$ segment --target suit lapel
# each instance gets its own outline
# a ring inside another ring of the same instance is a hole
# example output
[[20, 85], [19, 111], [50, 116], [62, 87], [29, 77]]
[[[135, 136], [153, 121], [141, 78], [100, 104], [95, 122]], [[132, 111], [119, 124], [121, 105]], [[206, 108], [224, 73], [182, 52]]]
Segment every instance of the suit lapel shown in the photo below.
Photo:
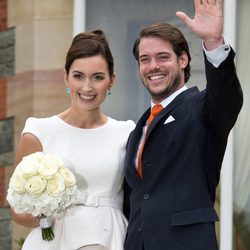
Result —
[[[148, 108], [142, 116], [137, 123], [137, 124], [130, 137], [128, 146], [127, 151], [127, 159], [129, 162], [129, 169], [135, 173], [137, 174], [137, 173], [136, 169], [134, 165], [134, 161], [138, 149], [138, 145], [140, 141], [142, 134], [143, 127], [144, 127], [150, 114], [150, 108]], [[147, 143], [147, 139], [150, 135], [156, 126], [161, 120], [162, 119], [167, 116], [179, 105], [189, 96], [198, 93], [198, 88], [197, 90], [196, 86], [185, 91], [180, 94], [168, 105], [167, 105], [151, 123], [149, 128], [148, 129], [147, 134], [145, 139]]]
[[197, 93], [198, 91], [197, 87], [193, 87], [189, 89], [188, 89], [180, 94], [168, 105], [160, 112], [158, 116], [156, 116], [154, 120], [151, 123], [149, 128], [148, 129], [147, 134], [145, 140], [146, 140], [145, 142], [146, 144], [147, 139], [150, 135], [152, 131], [153, 131], [155, 127], [159, 122], [159, 121], [165, 117], [169, 116], [172, 111], [178, 106], [187, 98], [191, 95], [193, 95]]

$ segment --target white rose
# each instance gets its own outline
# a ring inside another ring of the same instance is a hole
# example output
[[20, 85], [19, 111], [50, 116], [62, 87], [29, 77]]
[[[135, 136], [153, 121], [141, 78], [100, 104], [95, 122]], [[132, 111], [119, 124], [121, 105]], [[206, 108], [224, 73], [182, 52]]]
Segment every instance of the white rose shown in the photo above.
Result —
[[42, 152], [37, 151], [37, 152], [30, 154], [24, 157], [23, 156], [23, 160], [27, 160], [26, 159], [35, 161], [39, 163], [40, 162], [41, 162], [44, 157], [44, 153]]
[[25, 190], [25, 186], [27, 181], [26, 180], [20, 172], [15, 172], [11, 178], [10, 181], [10, 185], [14, 191], [19, 192], [17, 193], [22, 194]]
[[59, 174], [55, 174], [54, 177], [48, 180], [47, 191], [48, 194], [54, 197], [58, 197], [61, 196], [61, 195], [65, 189], [65, 185], [63, 177]]
[[53, 177], [57, 172], [59, 168], [60, 168], [63, 163], [61, 162], [59, 158], [52, 155], [46, 155], [42, 161], [38, 170], [39, 174], [43, 175], [46, 179], [49, 179]]
[[41, 194], [45, 189], [47, 184], [46, 179], [44, 177], [37, 175], [39, 176], [32, 176], [27, 182], [25, 186], [26, 191], [31, 195], [33, 196], [37, 196]]
[[64, 167], [64, 163], [62, 159], [57, 155], [50, 154], [52, 155], [45, 155], [45, 158], [47, 158], [54, 162], [59, 168]]
[[64, 163], [62, 159], [56, 155], [48, 155], [45, 157], [48, 157], [52, 160], [57, 164], [59, 168], [64, 167]]
[[32, 154], [31, 154], [27, 156], [23, 157], [22, 161], [18, 164], [17, 169], [21, 171], [25, 175], [23, 176], [28, 177], [36, 175], [41, 161], [42, 161], [43, 157], [43, 153], [41, 152], [37, 152]]
[[62, 176], [64, 178], [65, 184], [67, 187], [72, 186], [76, 184], [76, 180], [74, 174], [68, 169], [64, 167], [60, 169], [59, 172]]
[[23, 194], [19, 194], [19, 193], [14, 191], [10, 186], [9, 189], [8, 189], [6, 198], [11, 207], [19, 206], [20, 204], [21, 199], [22, 201]]

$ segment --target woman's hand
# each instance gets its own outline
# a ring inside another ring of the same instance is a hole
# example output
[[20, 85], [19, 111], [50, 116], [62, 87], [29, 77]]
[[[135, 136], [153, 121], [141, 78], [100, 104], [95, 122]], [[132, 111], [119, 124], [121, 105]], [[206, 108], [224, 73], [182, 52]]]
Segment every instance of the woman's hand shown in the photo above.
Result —
[[19, 214], [15, 213], [13, 209], [11, 207], [11, 216], [13, 220], [14, 221], [18, 224], [24, 226], [24, 227], [33, 228], [38, 227], [40, 225], [40, 221], [39, 217], [35, 217], [30, 214], [24, 214], [26, 213]]

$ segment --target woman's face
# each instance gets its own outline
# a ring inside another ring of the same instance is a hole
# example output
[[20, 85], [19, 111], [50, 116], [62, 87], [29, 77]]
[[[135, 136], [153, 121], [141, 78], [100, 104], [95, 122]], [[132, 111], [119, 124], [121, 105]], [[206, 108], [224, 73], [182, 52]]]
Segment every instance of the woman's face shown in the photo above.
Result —
[[72, 64], [69, 71], [68, 75], [64, 71], [64, 79], [67, 87], [69, 87], [71, 91], [72, 106], [86, 111], [90, 111], [94, 110], [99, 109], [101, 104], [105, 99], [108, 90], [112, 87], [115, 78], [115, 74], [110, 79], [107, 62], [100, 54], [96, 56], [76, 59]]

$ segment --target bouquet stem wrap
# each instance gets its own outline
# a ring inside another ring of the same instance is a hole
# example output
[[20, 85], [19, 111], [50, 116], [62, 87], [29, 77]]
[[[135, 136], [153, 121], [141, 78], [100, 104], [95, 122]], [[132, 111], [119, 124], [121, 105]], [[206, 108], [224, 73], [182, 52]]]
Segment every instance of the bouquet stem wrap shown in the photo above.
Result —
[[53, 240], [54, 238], [54, 234], [52, 228], [52, 216], [48, 216], [50, 217], [40, 217], [40, 226], [42, 230], [42, 236], [43, 240], [48, 241]]

